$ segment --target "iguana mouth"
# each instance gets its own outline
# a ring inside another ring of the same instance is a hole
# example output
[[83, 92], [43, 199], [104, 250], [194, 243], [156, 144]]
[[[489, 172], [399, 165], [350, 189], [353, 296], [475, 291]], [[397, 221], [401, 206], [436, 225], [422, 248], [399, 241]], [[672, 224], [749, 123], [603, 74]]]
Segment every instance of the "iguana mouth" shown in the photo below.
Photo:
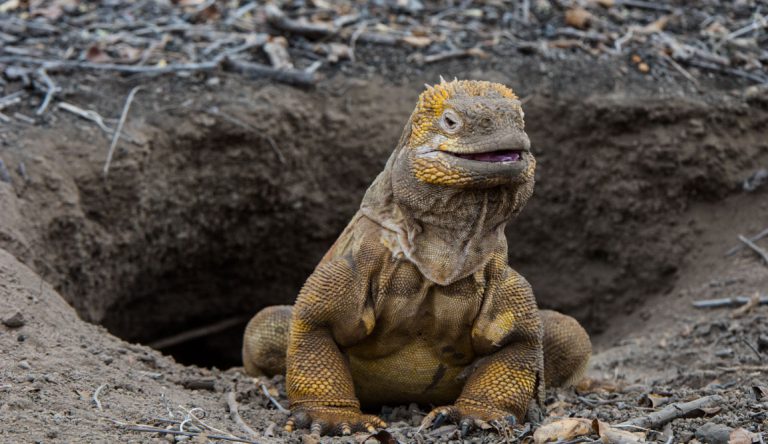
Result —
[[523, 150], [499, 150], [480, 153], [450, 153], [450, 154], [463, 159], [485, 162], [516, 162], [522, 159]]

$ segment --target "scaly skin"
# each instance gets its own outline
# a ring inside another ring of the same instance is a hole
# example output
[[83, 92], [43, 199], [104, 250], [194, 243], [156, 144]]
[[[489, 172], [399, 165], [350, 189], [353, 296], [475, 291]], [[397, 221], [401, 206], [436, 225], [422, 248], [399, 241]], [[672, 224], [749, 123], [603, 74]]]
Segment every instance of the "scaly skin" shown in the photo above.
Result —
[[285, 429], [309, 426], [313, 432], [344, 434], [386, 426], [378, 417], [361, 413], [360, 406], [414, 402], [438, 405], [425, 419], [425, 426], [448, 419], [461, 423], [463, 431], [480, 421], [511, 419], [522, 421], [530, 401], [538, 398], [545, 382], [560, 385], [575, 380], [585, 368], [591, 352], [588, 336], [575, 320], [553, 312], [539, 312], [529, 284], [507, 264], [506, 223], [519, 212], [532, 194], [535, 164], [524, 129], [522, 109], [513, 92], [503, 85], [474, 81], [443, 82], [424, 91], [387, 166], [367, 192], [360, 209], [305, 283], [294, 306], [270, 307], [253, 318], [246, 331], [243, 354], [246, 370], [251, 374], [275, 374], [287, 369], [287, 387], [292, 413]]

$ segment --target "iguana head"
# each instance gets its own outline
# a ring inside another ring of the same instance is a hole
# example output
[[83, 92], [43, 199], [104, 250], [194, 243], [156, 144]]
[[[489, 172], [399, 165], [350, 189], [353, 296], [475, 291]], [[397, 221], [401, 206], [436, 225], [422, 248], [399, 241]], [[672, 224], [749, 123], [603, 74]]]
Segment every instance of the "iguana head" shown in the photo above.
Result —
[[465, 188], [485, 188], [531, 181], [535, 163], [530, 152], [530, 141], [524, 130], [523, 110], [515, 93], [504, 85], [483, 81], [455, 80], [449, 83], [443, 80], [440, 84], [428, 87], [420, 96], [418, 103], [410, 119], [410, 132], [400, 154], [415, 178], [424, 183], [443, 186]]
[[437, 284], [446, 285], [478, 271], [500, 247], [506, 251], [505, 224], [520, 212], [533, 193], [535, 161], [529, 150], [530, 142], [524, 131], [523, 114], [520, 103], [512, 90], [500, 84], [482, 81], [443, 81], [423, 92], [386, 167], [366, 193], [361, 206], [362, 214], [382, 226], [381, 240], [397, 256], [402, 255], [416, 265], [424, 276]]

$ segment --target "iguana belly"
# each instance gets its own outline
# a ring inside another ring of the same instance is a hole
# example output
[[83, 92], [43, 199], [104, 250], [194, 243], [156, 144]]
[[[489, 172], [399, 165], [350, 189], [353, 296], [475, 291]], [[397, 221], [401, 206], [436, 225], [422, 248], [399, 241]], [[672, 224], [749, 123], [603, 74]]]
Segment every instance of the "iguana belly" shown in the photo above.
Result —
[[356, 395], [363, 405], [376, 405], [414, 402], [439, 405], [453, 402], [460, 394], [464, 381], [458, 378], [466, 366], [447, 363], [438, 359], [434, 352], [434, 345], [430, 345], [424, 340], [416, 339], [386, 356], [369, 359], [350, 353], [350, 367], [355, 387]]

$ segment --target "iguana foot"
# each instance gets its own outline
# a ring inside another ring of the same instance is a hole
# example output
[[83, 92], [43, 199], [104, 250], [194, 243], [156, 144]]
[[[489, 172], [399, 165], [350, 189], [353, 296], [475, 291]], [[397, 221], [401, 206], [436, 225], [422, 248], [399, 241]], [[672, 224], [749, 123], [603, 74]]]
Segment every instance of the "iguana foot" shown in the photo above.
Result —
[[490, 427], [495, 422], [508, 425], [516, 425], [517, 421], [514, 415], [508, 412], [490, 407], [484, 407], [477, 405], [451, 405], [434, 408], [422, 421], [421, 428], [436, 428], [441, 426], [446, 420], [458, 424], [463, 437], [471, 430], [476, 428], [485, 429]]
[[312, 407], [296, 408], [286, 422], [285, 430], [290, 432], [296, 429], [309, 427], [312, 434], [317, 435], [350, 435], [354, 432], [363, 431], [374, 433], [377, 428], [387, 427], [386, 423], [378, 417], [374, 415], [362, 414], [358, 409], [341, 407], [321, 407]]

